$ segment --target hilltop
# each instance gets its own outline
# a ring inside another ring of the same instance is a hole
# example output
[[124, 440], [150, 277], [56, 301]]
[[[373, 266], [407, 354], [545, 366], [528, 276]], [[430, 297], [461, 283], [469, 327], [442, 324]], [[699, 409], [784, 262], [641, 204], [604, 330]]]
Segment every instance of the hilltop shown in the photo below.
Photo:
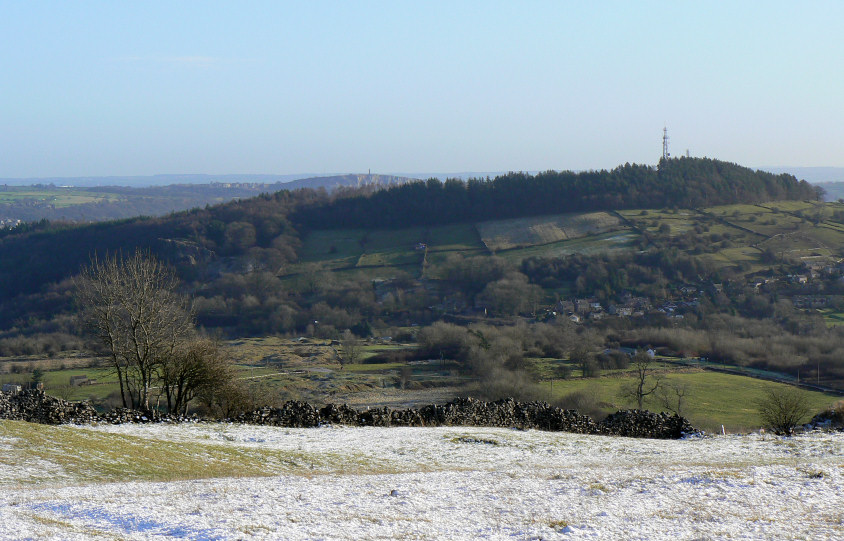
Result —
[[657, 167], [626, 164], [610, 171], [562, 172], [550, 171], [534, 175], [512, 173], [491, 179], [447, 180], [444, 184], [433, 178], [425, 183], [412, 183], [355, 197], [337, 198], [321, 205], [309, 205], [296, 212], [295, 219], [307, 227], [318, 229], [342, 227], [361, 227], [365, 228], [427, 226], [482, 220], [491, 220], [559, 213], [671, 207], [690, 208], [739, 203], [758, 203], [781, 200], [818, 200], [821, 196], [820, 190], [787, 174], [777, 175], [707, 158], [675, 158], [661, 160]]

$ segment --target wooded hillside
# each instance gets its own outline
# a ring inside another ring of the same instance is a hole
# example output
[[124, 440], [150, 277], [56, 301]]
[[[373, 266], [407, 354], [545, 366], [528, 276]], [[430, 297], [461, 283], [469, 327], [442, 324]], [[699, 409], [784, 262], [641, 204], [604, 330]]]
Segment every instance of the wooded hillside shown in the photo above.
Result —
[[367, 196], [342, 197], [321, 205], [299, 210], [294, 219], [311, 228], [363, 227], [402, 227], [509, 218], [570, 212], [673, 207], [691, 208], [737, 203], [755, 203], [788, 199], [819, 200], [819, 191], [814, 187], [787, 174], [775, 175], [716, 160], [695, 158], [675, 158], [661, 161], [658, 167], [626, 164], [610, 171], [566, 172], [550, 171], [533, 176], [522, 173], [512, 173], [492, 179], [471, 179], [467, 182], [451, 179], [441, 182], [435, 179], [372, 192]]

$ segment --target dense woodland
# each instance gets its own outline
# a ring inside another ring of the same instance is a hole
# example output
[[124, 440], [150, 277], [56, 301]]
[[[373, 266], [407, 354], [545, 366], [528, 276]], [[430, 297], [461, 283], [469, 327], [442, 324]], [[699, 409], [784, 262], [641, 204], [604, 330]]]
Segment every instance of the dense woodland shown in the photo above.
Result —
[[368, 197], [344, 197], [326, 204], [301, 208], [294, 218], [306, 227], [323, 228], [340, 227], [404, 227], [416, 225], [434, 225], [464, 221], [478, 221], [559, 213], [638, 208], [703, 207], [734, 203], [752, 203], [788, 199], [819, 199], [819, 193], [816, 188], [789, 175], [774, 175], [711, 159], [678, 158], [661, 161], [658, 167], [626, 164], [610, 171], [566, 172], [551, 171], [534, 175], [512, 173], [492, 179], [471, 179], [467, 182], [452, 179], [442, 183], [436, 179], [375, 192]]
[[[452, 256], [432, 270], [444, 279], [420, 281], [414, 274], [398, 274], [378, 288], [368, 279], [341, 279], [316, 265], [294, 281], [279, 279], [279, 270], [297, 261], [303, 235], [314, 229], [343, 227], [391, 228], [569, 212], [637, 208], [692, 207], [789, 199], [818, 199], [817, 189], [788, 175], [772, 175], [713, 160], [682, 158], [661, 161], [658, 168], [628, 164], [611, 171], [511, 174], [491, 179], [428, 181], [382, 189], [312, 190], [285, 191], [156, 218], [141, 218], [83, 226], [43, 221], [0, 233], [0, 355], [53, 354], [82, 345], [74, 318], [72, 277], [95, 256], [147, 249], [175, 267], [185, 291], [194, 298], [198, 324], [223, 336], [312, 335], [337, 339], [347, 330], [366, 337], [375, 329], [399, 339], [418, 340], [423, 355], [450, 356], [465, 370], [490, 383], [511, 382], [530, 387], [532, 356], [581, 357], [592, 373], [617, 365], [620, 359], [595, 355], [605, 348], [654, 346], [667, 351], [786, 371], [820, 372], [823, 378], [844, 380], [844, 334], [792, 305], [779, 289], [750, 291], [727, 270], [715, 270], [695, 255], [714, 243], [730, 241], [694, 231], [682, 236], [643, 234], [640, 249], [630, 254], [529, 258], [517, 264], [494, 256]], [[577, 326], [565, 319], [548, 319], [548, 310], [562, 296], [591, 298], [614, 303], [629, 295], [658, 299], [677, 297], [680, 284], [703, 281], [726, 284], [723, 290], [708, 291], [692, 305], [681, 308], [682, 322], [654, 312], [639, 319], [610, 319]], [[844, 294], [839, 283], [831, 278], [823, 291]], [[424, 329], [415, 335], [405, 330], [413, 324]], [[473, 315], [482, 311], [489, 318], [482, 324]], [[777, 272], [792, 272], [784, 260]]]

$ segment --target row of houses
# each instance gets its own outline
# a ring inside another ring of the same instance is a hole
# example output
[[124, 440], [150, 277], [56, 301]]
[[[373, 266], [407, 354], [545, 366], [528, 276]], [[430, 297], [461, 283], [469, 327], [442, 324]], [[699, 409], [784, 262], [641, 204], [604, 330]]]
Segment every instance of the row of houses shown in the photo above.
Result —
[[44, 386], [43, 382], [27, 382], [25, 383], [7, 383], [3, 384], [1, 390], [5, 393], [13, 395], [16, 395], [20, 393], [25, 389], [30, 389], [43, 390]]
[[625, 295], [619, 303], [609, 303], [606, 307], [594, 297], [584, 298], [579, 298], [572, 300], [560, 300], [555, 307], [557, 312], [565, 314], [575, 314], [583, 316], [589, 316], [589, 314], [606, 312], [612, 315], [632, 315], [636, 312], [640, 312], [644, 313], [652, 309], [652, 304], [649, 299], [642, 297], [634, 297], [630, 295]]
[[646, 297], [636, 296], [628, 293], [622, 296], [618, 302], [602, 303], [593, 297], [570, 300], [559, 300], [554, 309], [554, 315], [564, 315], [573, 321], [578, 323], [587, 319], [594, 320], [609, 316], [620, 317], [642, 317], [649, 314], [660, 314], [673, 318], [683, 319], [681, 312], [690, 309], [695, 309], [699, 304], [699, 298], [691, 294], [699, 292], [696, 288], [685, 293], [685, 297], [680, 299], [670, 299], [655, 303]]
[[0, 218], [0, 229], [12, 229], [17, 226], [21, 224], [21, 219], [14, 219]]
[[827, 307], [830, 303], [830, 297], [825, 295], [794, 295], [790, 298], [792, 303], [795, 308], [806, 309], [815, 308], [815, 309]]

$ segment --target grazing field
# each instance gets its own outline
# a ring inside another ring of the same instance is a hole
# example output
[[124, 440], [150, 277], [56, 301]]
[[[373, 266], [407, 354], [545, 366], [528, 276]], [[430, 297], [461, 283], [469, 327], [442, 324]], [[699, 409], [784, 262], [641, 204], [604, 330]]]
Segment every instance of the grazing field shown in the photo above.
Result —
[[656, 209], [640, 209], [638, 210], [626, 210], [618, 211], [618, 215], [630, 222], [634, 223], [639, 230], [657, 234], [663, 224], [667, 225], [669, 229], [667, 233], [673, 236], [686, 232], [693, 228], [696, 224], [705, 219], [697, 210], [685, 209], [670, 210], [664, 209], [660, 210]]
[[633, 232], [624, 228], [610, 232], [547, 244], [517, 248], [500, 252], [496, 255], [517, 262], [529, 257], [563, 257], [575, 254], [603, 254], [629, 251], [634, 249], [633, 244], [639, 237]]
[[[452, 253], [468, 257], [493, 254], [518, 263], [527, 257], [563, 257], [574, 254], [618, 253], [639, 250], [648, 243], [642, 238], [673, 239], [686, 238], [698, 243], [698, 248], [684, 247], [718, 268], [730, 267], [748, 275], [771, 268], [772, 262], [764, 258], [766, 252], [806, 262], [833, 262], [844, 257], [844, 204], [788, 201], [754, 205], [730, 205], [700, 209], [632, 209], [611, 213], [603, 212], [567, 214], [460, 224], [429, 228], [420, 227], [395, 230], [364, 230], [358, 229], [318, 230], [308, 233], [299, 254], [300, 262], [286, 266], [282, 274], [293, 277], [320, 271], [341, 272], [351, 277], [387, 278], [400, 273], [441, 279], [438, 268]], [[425, 243], [427, 250], [417, 249], [418, 243]], [[427, 256], [427, 266], [422, 265], [423, 256]]]
[[792, 438], [752, 435], [662, 441], [484, 428], [341, 428], [293, 429], [218, 424], [49, 427], [0, 421], [0, 539], [139, 539], [162, 538], [215, 539], [650, 539], [736, 538], [779, 539], [844, 537], [840, 490], [844, 475], [844, 434], [815, 433]]
[[363, 240], [366, 234], [366, 230], [350, 229], [342, 230], [321, 230], [310, 232], [304, 240], [303, 246], [298, 253], [300, 260], [305, 262], [320, 261], [349, 258], [358, 258], [363, 251]]
[[763, 204], [763, 206], [791, 213], [801, 211], [814, 210], [828, 206], [822, 203], [818, 203], [809, 201], [796, 201], [791, 200], [787, 201], [777, 201]]
[[[761, 423], [757, 411], [757, 402], [764, 397], [767, 390], [781, 387], [787, 384], [744, 376], [703, 370], [674, 369], [669, 365], [663, 369], [657, 369], [656, 374], [661, 380], [672, 407], [677, 407], [677, 398], [671, 386], [685, 386], [685, 395], [682, 400], [681, 412], [695, 426], [711, 432], [719, 431], [722, 424], [728, 432], [745, 432], [757, 429]], [[635, 406], [635, 401], [624, 392], [634, 383], [633, 373], [621, 372], [598, 378], [579, 378], [564, 380], [545, 381], [542, 385], [554, 399], [559, 400], [572, 393], [582, 393], [602, 411], [607, 414], [619, 409]], [[803, 391], [812, 412], [821, 411], [840, 400], [839, 396], [813, 391]], [[666, 410], [659, 393], [646, 398], [645, 407], [653, 411]]]
[[825, 308], [817, 310], [821, 314], [828, 326], [833, 326], [844, 325], [844, 312], [836, 311], [830, 308]]
[[4, 204], [21, 203], [37, 203], [48, 204], [60, 208], [101, 201], [116, 201], [122, 199], [119, 195], [112, 193], [101, 193], [84, 190], [67, 188], [34, 189], [27, 187], [8, 187], [0, 187], [0, 209]]
[[[473, 224], [458, 224], [428, 228], [421, 227], [392, 230], [365, 230], [357, 229], [319, 230], [311, 232], [305, 237], [303, 246], [299, 253], [300, 263], [287, 266], [283, 274], [295, 274], [313, 272], [312, 264], [318, 264], [321, 270], [348, 270], [358, 268], [382, 267], [387, 271], [401, 269], [417, 274], [422, 266], [423, 255], [443, 258], [450, 253], [460, 253], [464, 255], [478, 255], [487, 253]], [[427, 250], [421, 248], [422, 243]]]
[[759, 264], [760, 250], [750, 247], [732, 247], [728, 248], [724, 248], [716, 252], [709, 254], [702, 254], [700, 259], [713, 263], [716, 267], [731, 266], [744, 263], [747, 265], [746, 271], [751, 272], [755, 272], [769, 267]]
[[[270, 336], [232, 340], [222, 344], [223, 354], [233, 362], [240, 378], [246, 383], [255, 401], [261, 404], [278, 405], [287, 400], [300, 399], [319, 404], [328, 402], [353, 404], [357, 407], [388, 405], [398, 407], [449, 401], [460, 394], [460, 389], [470, 378], [456, 374], [454, 362], [446, 360], [408, 363], [391, 361], [371, 362], [372, 356], [398, 350], [412, 350], [415, 346], [375, 340], [362, 345], [361, 363], [340, 365], [339, 357], [341, 346], [335, 341], [315, 339], [295, 340]], [[68, 400], [92, 400], [94, 404], [108, 407], [107, 398], [114, 406], [119, 398], [119, 388], [115, 373], [106, 367], [70, 366], [62, 368], [63, 361], [54, 359], [32, 359], [23, 363], [0, 358], [0, 383], [30, 384], [32, 369], [42, 370], [45, 393]], [[89, 380], [77, 386], [70, 386], [70, 377], [85, 375]], [[13, 374], [9, 370], [10, 364], [21, 364], [20, 370]]]
[[489, 250], [494, 252], [521, 247], [542, 245], [604, 233], [621, 227], [621, 221], [615, 216], [606, 212], [595, 212], [591, 213], [566, 214], [482, 222], [476, 225], [482, 241]]

